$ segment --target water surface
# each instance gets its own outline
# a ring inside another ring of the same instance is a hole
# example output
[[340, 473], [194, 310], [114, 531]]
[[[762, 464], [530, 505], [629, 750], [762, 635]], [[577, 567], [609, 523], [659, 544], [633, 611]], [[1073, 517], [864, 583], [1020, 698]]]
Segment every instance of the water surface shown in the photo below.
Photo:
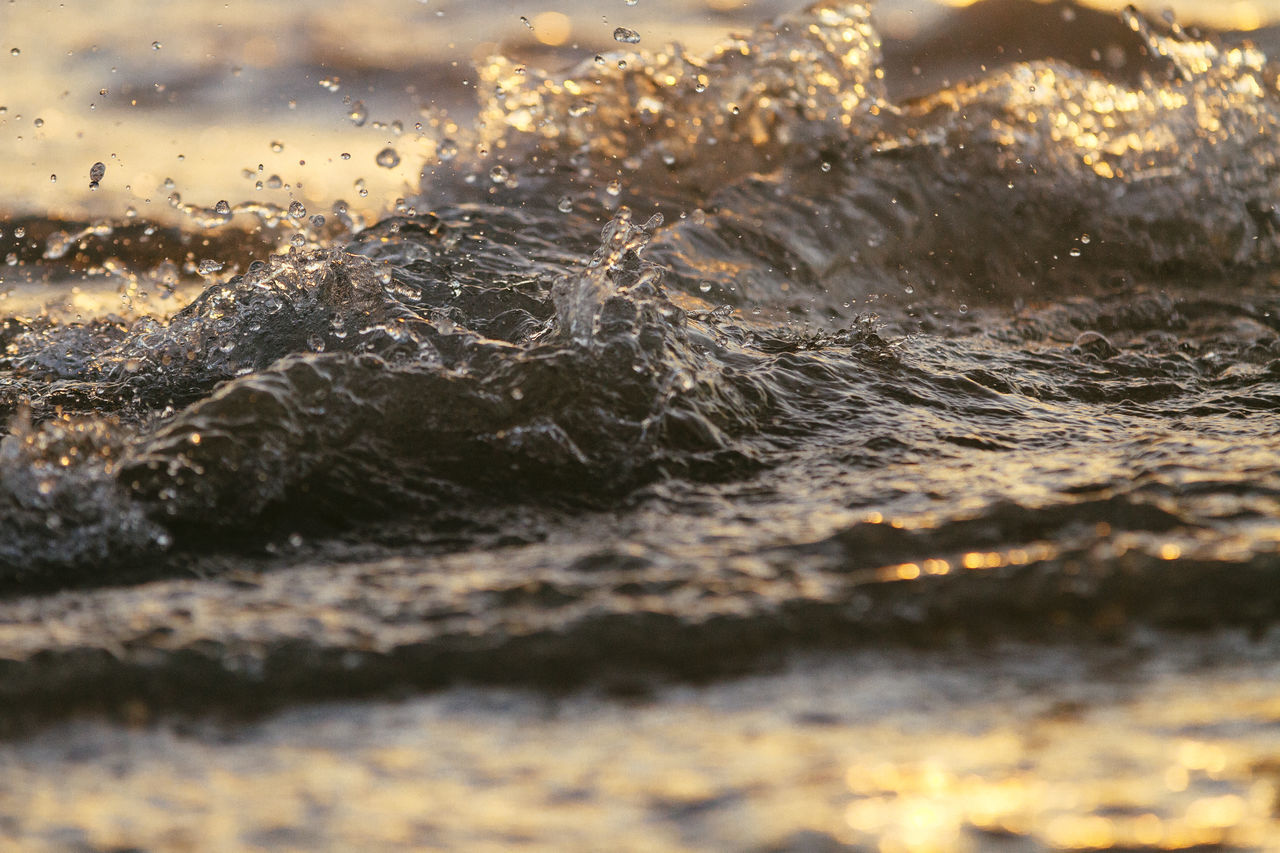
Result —
[[[345, 6], [309, 9], [297, 40], [263, 39], [300, 24], [297, 12], [267, 9], [236, 24], [216, 11], [186, 39], [162, 13], [140, 52], [136, 10], [17, 52], [36, 95], [54, 79], [93, 108], [22, 103], [2, 117], [33, 169], [70, 156], [38, 194], [24, 168], [4, 196], [5, 312], [0, 400], [10, 431], [0, 444], [0, 717], [10, 734], [0, 830], [25, 845], [158, 848], [429, 844], [629, 847], [971, 849], [1256, 847], [1275, 838], [1274, 704], [1269, 701], [1277, 594], [1277, 98], [1269, 30], [1215, 36], [1133, 11], [989, 2], [956, 11], [842, 3], [715, 10], [622, 4], [610, 13], [533, 11], [485, 44], [460, 41], [478, 7], [383, 3], [343, 30]], [[501, 792], [474, 811], [418, 820], [392, 803], [462, 797], [488, 785]], [[321, 795], [352, 784], [396, 819], [350, 819]], [[175, 819], [144, 808], [196, 764]], [[41, 28], [71, 9], [8, 11]], [[283, 792], [277, 808], [259, 811], [260, 785]]]

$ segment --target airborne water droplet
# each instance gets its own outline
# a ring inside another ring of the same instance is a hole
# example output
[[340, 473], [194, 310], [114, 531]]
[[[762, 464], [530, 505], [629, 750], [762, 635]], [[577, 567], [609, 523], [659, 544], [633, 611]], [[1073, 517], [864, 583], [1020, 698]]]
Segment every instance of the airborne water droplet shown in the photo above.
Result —
[[570, 196], [565, 196], [560, 199], [557, 205], [558, 210], [563, 213], [570, 213], [573, 209], [573, 202]]
[[105, 174], [105, 164], [101, 162], [96, 162], [91, 167], [89, 174], [91, 184], [100, 182], [103, 178]]
[[366, 123], [368, 117], [368, 113], [366, 108], [362, 101], [356, 101], [351, 107], [348, 116], [350, 120], [355, 126], [360, 127]]
[[296, 219], [300, 219], [306, 216], [307, 211], [304, 205], [298, 201], [294, 201], [289, 205], [288, 212], [289, 216]]
[[624, 27], [617, 27], [613, 33], [613, 37], [617, 42], [629, 44], [635, 44], [640, 42], [641, 38], [638, 32], [632, 29]]
[[455, 158], [459, 152], [459, 148], [457, 142], [451, 138], [446, 137], [440, 141], [437, 151], [437, 156], [442, 162], [446, 162]]
[[711, 291], [712, 287], [712, 282], [705, 280], [699, 282], [698, 289], [703, 293], [707, 293]]
[[209, 259], [203, 259], [198, 263], [197, 272], [201, 275], [210, 275], [223, 269], [224, 264], [218, 261]]
[[621, 191], [621, 183], [615, 179], [606, 186], [606, 192], [612, 196], [618, 196]]
[[214, 207], [214, 212], [221, 216], [226, 216], [231, 214], [231, 209], [227, 200], [219, 200]]
[[496, 184], [505, 184], [508, 180], [510, 176], [508, 171], [502, 165], [496, 165], [490, 171], [490, 179]]
[[400, 156], [394, 148], [388, 147], [381, 150], [376, 156], [375, 161], [378, 166], [389, 169], [394, 168], [400, 163]]

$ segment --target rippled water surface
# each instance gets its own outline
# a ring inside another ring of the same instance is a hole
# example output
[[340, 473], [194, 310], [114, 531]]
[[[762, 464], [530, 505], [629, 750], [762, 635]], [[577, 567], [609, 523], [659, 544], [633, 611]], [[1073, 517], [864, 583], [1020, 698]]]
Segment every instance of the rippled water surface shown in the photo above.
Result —
[[115, 16], [13, 4], [0, 148], [13, 165], [2, 187], [0, 519], [0, 836], [26, 849], [397, 849], [405, 846], [666, 849], [1280, 849], [1274, 668], [1280, 588], [1280, 327], [1276, 40], [1265, 4], [1215, 7], [1220, 36], [1143, 12], [994, 0], [954, 10], [901, 3], [620, 4], [531, 9], [388, 1], [202, 12], [120, 3]]

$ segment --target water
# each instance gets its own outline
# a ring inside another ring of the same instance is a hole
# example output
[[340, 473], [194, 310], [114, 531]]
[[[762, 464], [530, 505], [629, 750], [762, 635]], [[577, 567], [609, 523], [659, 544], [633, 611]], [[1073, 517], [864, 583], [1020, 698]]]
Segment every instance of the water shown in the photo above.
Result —
[[[433, 104], [411, 134], [374, 86], [343, 103], [332, 67], [316, 89], [344, 133], [298, 177], [246, 166], [243, 200], [166, 180], [132, 217], [15, 212], [3, 226], [7, 297], [0, 387], [9, 433], [0, 444], [0, 719], [12, 736], [0, 789], [0, 832], [38, 847], [293, 845], [583, 846], [606, 835], [625, 848], [827, 849], [840, 843], [894, 849], [1275, 846], [1274, 672], [1280, 515], [1277, 478], [1277, 76], [1262, 47], [1204, 36], [1163, 19], [1065, 6], [976, 5], [903, 42], [881, 43], [878, 20], [860, 3], [818, 3], [735, 36], [677, 48], [620, 4], [592, 45], [487, 55], [466, 79], [475, 107]], [[362, 201], [383, 172], [418, 170], [416, 186], [384, 210], [307, 193], [354, 167]], [[183, 822], [103, 792], [112, 755], [131, 802], [152, 802], [187, 772], [181, 815], [233, 815], [236, 829]], [[396, 814], [388, 824], [313, 805], [342, 778], [371, 792], [359, 807]], [[1014, 48], [988, 66], [982, 33], [1042, 29], [1061, 21], [1057, 42]], [[401, 800], [471, 801], [487, 785], [503, 793], [470, 811], [412, 820]], [[571, 44], [558, 17], [517, 20], [544, 49]], [[288, 134], [273, 127], [259, 156], [299, 157]], [[971, 47], [930, 64], [937, 31]], [[90, 161], [96, 206], [118, 166]], [[263, 786], [288, 793], [279, 813], [254, 811]], [[209, 773], [231, 780], [221, 801], [203, 793]], [[181, 42], [146, 34], [158, 62]], [[319, 700], [374, 696], [366, 704], [307, 706]], [[503, 813], [505, 797], [546, 819]], [[509, 743], [536, 731], [516, 758]]]

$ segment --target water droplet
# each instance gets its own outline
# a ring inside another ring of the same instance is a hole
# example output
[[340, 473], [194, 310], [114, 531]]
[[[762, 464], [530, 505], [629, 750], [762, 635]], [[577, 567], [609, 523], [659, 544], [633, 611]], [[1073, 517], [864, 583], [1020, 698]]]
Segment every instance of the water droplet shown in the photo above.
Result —
[[10, 52], [11, 56], [19, 56], [21, 52], [20, 49], [15, 47], [16, 48], [12, 48]]
[[52, 183], [56, 183], [57, 181], [57, 175], [55, 174], [51, 174], [50, 177], [50, 182]]
[[218, 272], [222, 270], [224, 266], [222, 262], [210, 259], [202, 259], [197, 266], [197, 272], [201, 275], [210, 275]]
[[325, 217], [321, 214], [316, 214], [311, 217], [311, 224], [316, 228], [320, 228], [324, 226], [326, 222]]
[[300, 219], [306, 216], [306, 207], [300, 202], [294, 201], [289, 205], [288, 212], [289, 216], [296, 219]]
[[231, 214], [231, 208], [228, 201], [224, 200], [220, 200], [215, 204], [214, 211], [221, 216], [227, 216]]
[[518, 387], [511, 388], [510, 395], [513, 400], [519, 401], [523, 399], [524, 393], [522, 389]]
[[446, 137], [440, 141], [437, 151], [437, 156], [442, 162], [446, 162], [455, 158], [459, 152], [459, 148], [457, 142], [451, 138]]
[[394, 168], [400, 164], [401, 160], [399, 154], [394, 148], [388, 147], [381, 150], [376, 156], [375, 161], [378, 166], [389, 169]]
[[37, 117], [33, 123], [36, 128], [43, 128], [45, 121], [41, 118]]
[[342, 160], [350, 160], [351, 156], [350, 153], [344, 152], [340, 155]]
[[1071, 257], [1076, 258], [1081, 257], [1081, 249], [1072, 247], [1068, 253]]
[[824, 161], [820, 165], [820, 169], [822, 172], [827, 173], [831, 171], [832, 167], [831, 163]]
[[629, 44], [635, 44], [640, 42], [641, 38], [638, 32], [632, 29], [624, 27], [617, 27], [613, 33], [613, 37], [617, 42]]
[[613, 180], [606, 187], [606, 192], [612, 196], [618, 196], [621, 191], [621, 183], [617, 180]]
[[270, 147], [273, 152], [278, 153], [282, 151], [284, 146], [282, 142], [277, 141], [273, 141], [270, 143]]
[[1092, 241], [1090, 235], [1086, 233], [1081, 235], [1079, 239], [1082, 244], [1088, 244]]
[[105, 175], [105, 164], [101, 162], [96, 162], [91, 167], [89, 174], [91, 183], [96, 183], [101, 181]]
[[366, 122], [368, 117], [368, 113], [366, 108], [362, 101], [357, 101], [351, 105], [348, 116], [351, 122], [357, 127], [363, 126]]
[[703, 293], [707, 293], [711, 291], [713, 285], [710, 281], [704, 280], [699, 282], [698, 289]]
[[295, 233], [290, 240], [291, 245], [296, 248], [300, 249], [304, 247], [306, 243], [306, 239], [304, 235], [300, 233]]
[[490, 179], [496, 184], [505, 184], [508, 180], [510, 176], [509, 172], [502, 166], [498, 165], [493, 167], [490, 171]]
[[573, 203], [572, 198], [568, 196], [564, 196], [559, 201], [557, 205], [558, 210], [563, 213], [570, 213], [573, 209]]
[[962, 303], [959, 307], [959, 314], [964, 315], [968, 313], [969, 308], [966, 304]]
[[158, 41], [153, 41], [151, 45], [152, 49], [158, 51], [164, 46]]

